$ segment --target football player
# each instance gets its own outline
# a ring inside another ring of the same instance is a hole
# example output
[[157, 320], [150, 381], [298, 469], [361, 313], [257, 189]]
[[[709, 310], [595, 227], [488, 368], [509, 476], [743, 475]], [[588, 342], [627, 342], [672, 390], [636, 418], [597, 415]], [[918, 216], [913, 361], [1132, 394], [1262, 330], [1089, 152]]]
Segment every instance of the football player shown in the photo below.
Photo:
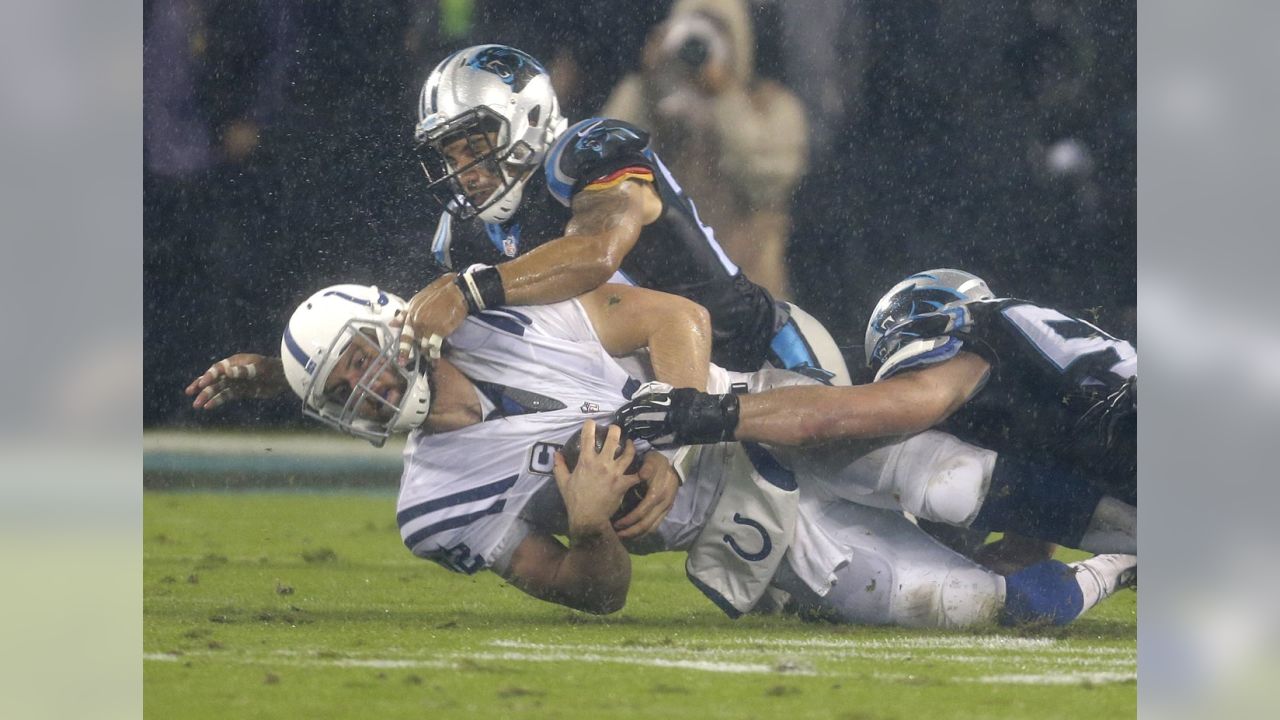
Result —
[[694, 204], [650, 146], [648, 133], [623, 121], [593, 117], [571, 125], [561, 115], [547, 72], [532, 56], [508, 46], [481, 45], [454, 52], [436, 67], [422, 87], [415, 133], [430, 193], [444, 208], [431, 246], [438, 264], [453, 270], [413, 297], [407, 315], [407, 333], [424, 341], [433, 335], [449, 336], [466, 316], [494, 307], [553, 303], [575, 297], [608, 281], [656, 289], [689, 298], [709, 309], [713, 326], [712, 360], [727, 369], [749, 371], [765, 366], [804, 369], [847, 386], [848, 370], [831, 336], [809, 315], [790, 303], [775, 302], [768, 292], [744, 276], [718, 245], [713, 230], [701, 221]]
[[[705, 311], [689, 301], [637, 288], [605, 286], [582, 298], [544, 306], [490, 308], [467, 317], [435, 360], [418, 355], [405, 365], [394, 361], [400, 342], [390, 323], [405, 305], [379, 289], [343, 284], [320, 291], [300, 305], [285, 328], [280, 359], [238, 354], [214, 366], [187, 389], [201, 407], [215, 407], [228, 393], [260, 395], [289, 386], [303, 401], [305, 412], [340, 430], [381, 443], [395, 431], [410, 427], [396, 516], [404, 543], [415, 554], [462, 574], [491, 569], [534, 597], [599, 614], [622, 608], [630, 585], [630, 552], [685, 551], [693, 583], [733, 617], [750, 610], [770, 584], [789, 592], [801, 606], [847, 622], [949, 627], [988, 622], [1068, 622], [1122, 586], [1137, 566], [1133, 556], [1104, 555], [1070, 566], [1050, 560], [1005, 578], [984, 569], [933, 541], [897, 511], [870, 507], [823, 495], [820, 479], [794, 474], [760, 445], [734, 443], [646, 453], [638, 476], [625, 474], [637, 450], [614, 429], [594, 448], [594, 421], [607, 419], [640, 385], [611, 357], [647, 347], [658, 379], [722, 392], [740, 381], [758, 388], [813, 379], [777, 369], [746, 375], [707, 365], [710, 341]], [[628, 489], [645, 476], [676, 472], [682, 475], [672, 509], [621, 532], [609, 520]], [[956, 442], [940, 464], [984, 463], [984, 451]], [[576, 434], [584, 450], [571, 473], [559, 449]]]
[[891, 289], [877, 304], [866, 331], [866, 360], [876, 374], [875, 383], [845, 388], [787, 388], [760, 395], [712, 396], [686, 389], [640, 395], [619, 413], [628, 435], [660, 443], [718, 442], [729, 439], [791, 445], [902, 435], [936, 427], [966, 441], [998, 451], [999, 458], [983, 510], [970, 527], [984, 529], [993, 515], [1004, 516], [1002, 529], [1036, 537], [1079, 538], [1088, 531], [1132, 534], [1136, 545], [1136, 351], [1130, 343], [1111, 336], [1086, 321], [1021, 299], [996, 298], [983, 280], [960, 270], [938, 269], [912, 275]]

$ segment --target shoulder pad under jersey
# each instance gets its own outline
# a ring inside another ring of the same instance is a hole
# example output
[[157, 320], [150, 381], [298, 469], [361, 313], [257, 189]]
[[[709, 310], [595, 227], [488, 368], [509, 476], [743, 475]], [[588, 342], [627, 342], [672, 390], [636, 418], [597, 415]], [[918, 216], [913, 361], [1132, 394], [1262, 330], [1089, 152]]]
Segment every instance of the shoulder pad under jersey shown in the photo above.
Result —
[[649, 148], [649, 133], [623, 121], [603, 118], [591, 118], [574, 124], [565, 131], [551, 148], [543, 162], [549, 192], [563, 205], [569, 206], [573, 196], [585, 188], [602, 189], [613, 186], [627, 179], [653, 180], [654, 167]]

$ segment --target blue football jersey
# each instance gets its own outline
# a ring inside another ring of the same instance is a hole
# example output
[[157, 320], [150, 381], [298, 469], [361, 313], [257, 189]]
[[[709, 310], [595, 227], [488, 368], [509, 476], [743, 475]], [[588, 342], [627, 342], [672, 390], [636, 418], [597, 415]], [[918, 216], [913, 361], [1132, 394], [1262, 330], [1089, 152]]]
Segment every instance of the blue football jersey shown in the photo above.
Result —
[[477, 262], [488, 264], [504, 261], [563, 235], [574, 196], [633, 180], [652, 183], [664, 205], [660, 218], [643, 228], [638, 240], [611, 281], [672, 293], [698, 302], [710, 312], [713, 331], [712, 361], [730, 370], [750, 371], [764, 366], [780, 318], [770, 293], [746, 278], [718, 245], [713, 230], [702, 222], [693, 203], [650, 146], [647, 132], [619, 120], [592, 118], [569, 127], [548, 152], [542, 169], [530, 181], [518, 212], [507, 222], [497, 226], [475, 219], [461, 223], [447, 215], [442, 217], [432, 244], [437, 262], [456, 270]]
[[895, 328], [904, 349], [914, 343], [924, 352], [903, 352], [889, 358], [879, 377], [949, 359], [962, 350], [978, 354], [991, 364], [991, 375], [983, 388], [939, 427], [967, 441], [1001, 452], [1082, 468], [1098, 484], [1127, 500], [1134, 497], [1136, 470], [1136, 350], [1129, 342], [1113, 337], [1087, 321], [1029, 302], [1011, 298], [966, 303], [963, 313], [930, 313]]

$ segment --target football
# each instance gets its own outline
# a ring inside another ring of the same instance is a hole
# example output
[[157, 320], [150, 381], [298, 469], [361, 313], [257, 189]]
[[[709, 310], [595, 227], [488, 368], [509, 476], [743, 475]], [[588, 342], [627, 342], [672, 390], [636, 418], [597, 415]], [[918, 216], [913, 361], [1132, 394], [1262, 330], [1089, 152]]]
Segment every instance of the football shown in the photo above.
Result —
[[[647, 484], [642, 482], [630, 488], [625, 494], [618, 510], [611, 518], [615, 521], [630, 512], [643, 498], [647, 489]], [[572, 471], [575, 467], [581, 451], [580, 442], [580, 433], [575, 433], [561, 449], [568, 468]], [[609, 429], [609, 425], [597, 424], [595, 431], [595, 448], [597, 452], [602, 450]], [[636, 456], [626, 469], [625, 474], [633, 474], [638, 472], [643, 463], [643, 455], [637, 452]], [[619, 456], [622, 452], [622, 445], [620, 445], [615, 457]]]

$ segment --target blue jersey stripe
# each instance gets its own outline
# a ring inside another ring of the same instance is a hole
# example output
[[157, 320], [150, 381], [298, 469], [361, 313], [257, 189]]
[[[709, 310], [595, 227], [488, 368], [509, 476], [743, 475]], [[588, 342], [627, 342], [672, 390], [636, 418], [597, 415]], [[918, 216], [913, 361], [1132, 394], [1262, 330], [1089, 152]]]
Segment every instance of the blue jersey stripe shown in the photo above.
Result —
[[533, 322], [530, 317], [509, 307], [503, 306], [482, 311], [483, 314], [499, 317], [505, 317], [510, 316], [508, 319], [516, 320], [527, 326], [532, 326]]
[[504, 307], [494, 312], [500, 312], [508, 314], [516, 318], [526, 325], [532, 326], [533, 322], [530, 317], [509, 307]]
[[793, 473], [782, 465], [766, 450], [758, 444], [749, 442], [743, 442], [742, 446], [756, 471], [769, 483], [785, 491], [795, 491], [798, 487]]
[[515, 484], [518, 476], [514, 475], [502, 480], [443, 497], [427, 501], [398, 512], [396, 517], [398, 525], [402, 527], [409, 522], [419, 517], [438, 510], [499, 495], [505, 492]]
[[800, 333], [794, 320], [790, 320], [777, 332], [771, 341], [770, 348], [786, 370], [802, 366], [820, 367], [820, 364], [807, 342]]
[[501, 498], [488, 507], [482, 510], [464, 515], [456, 516], [426, 526], [409, 535], [404, 541], [405, 546], [412, 551], [419, 543], [436, 533], [464, 526], [487, 516], [499, 513], [504, 509], [506, 500]]
[[727, 615], [732, 619], [738, 619], [743, 614], [735, 607], [719, 592], [707, 585], [691, 574], [686, 571], [686, 574], [691, 583], [709, 599]]
[[656, 154], [646, 150], [646, 156], [650, 158], [667, 183], [688, 206], [696, 223], [724, 269], [731, 276], [739, 274], [740, 270], [736, 264], [730, 259], [720, 246], [715, 237], [714, 229], [702, 221], [698, 213], [696, 206], [683, 190], [670, 171]]
[[485, 311], [473, 316], [477, 319], [496, 328], [513, 334], [519, 336], [523, 336], [525, 329], [521, 323], [511, 317], [501, 314]]
[[441, 216], [432, 244], [432, 252], [437, 262], [444, 267], [452, 267], [450, 253], [452, 234], [451, 223], [453, 216], [445, 211]]

